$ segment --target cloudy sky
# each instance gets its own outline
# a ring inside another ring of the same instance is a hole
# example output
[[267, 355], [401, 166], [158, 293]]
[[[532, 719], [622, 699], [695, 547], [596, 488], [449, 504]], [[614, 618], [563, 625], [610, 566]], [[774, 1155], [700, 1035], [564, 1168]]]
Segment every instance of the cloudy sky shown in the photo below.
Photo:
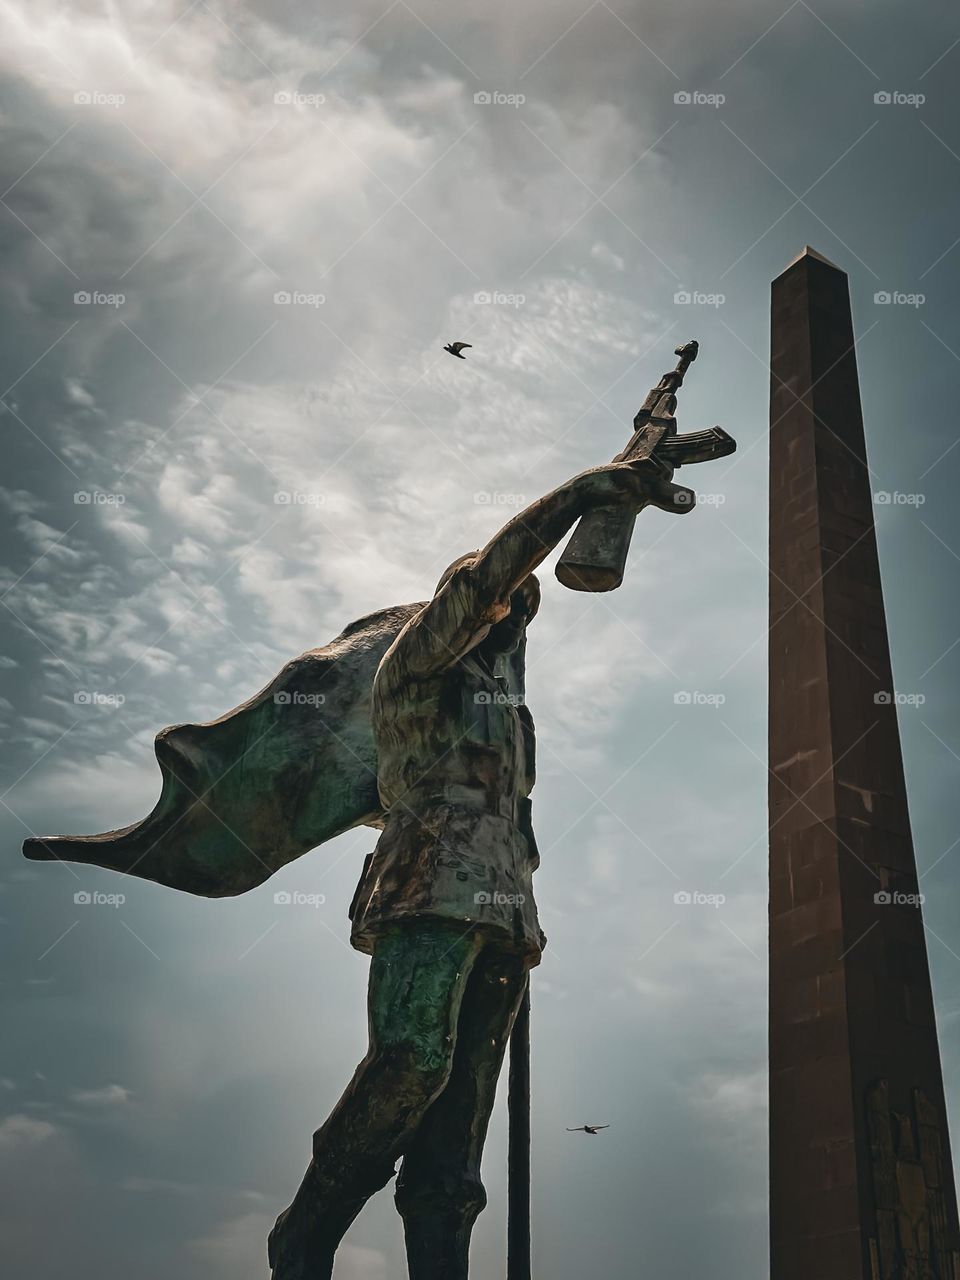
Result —
[[[550, 945], [534, 983], [534, 1205], [538, 1275], [628, 1280], [642, 1260], [662, 1280], [765, 1276], [765, 504], [769, 282], [807, 241], [850, 273], [874, 489], [910, 497], [877, 509], [897, 686], [919, 697], [900, 713], [951, 1114], [960, 1133], [960, 884], [957, 440], [960, 21], [952, 4], [785, 0], [493, 3], [475, 14], [430, 0], [360, 0], [346, 13], [296, 2], [8, 0], [1, 16], [0, 419], [3, 435], [0, 677], [6, 746], [1, 797], [4, 1043], [0, 1073], [0, 1232], [15, 1272], [63, 1280], [134, 1274], [141, 1280], [254, 1280], [265, 1275], [264, 1235], [302, 1178], [311, 1139], [364, 1050], [366, 959], [349, 950], [346, 909], [372, 834], [361, 829], [307, 856], [247, 897], [213, 903], [85, 868], [23, 864], [18, 845], [27, 833], [105, 830], [146, 814], [159, 787], [151, 740], [163, 724], [214, 717], [260, 688], [286, 660], [378, 606], [423, 598], [451, 558], [484, 542], [517, 506], [619, 450], [636, 407], [687, 338], [702, 342], [679, 407], [682, 430], [722, 423], [741, 443], [737, 457], [697, 470], [701, 507], [683, 522], [653, 511], [640, 518], [627, 582], [611, 597], [574, 595], [545, 573], [545, 604], [530, 637], [528, 692], [540, 739], [538, 898]], [[402, 1273], [401, 1225], [386, 1194], [359, 1218], [337, 1264], [341, 1280], [384, 1280]], [[503, 1275], [505, 1123], [500, 1107], [484, 1162], [491, 1203], [475, 1231], [476, 1280]], [[323, 907], [275, 905], [277, 888], [325, 897]], [[596, 1142], [562, 1132], [586, 1120], [613, 1124]], [[724, 896], [722, 906], [675, 906], [682, 890]], [[441, 351], [452, 338], [474, 344], [463, 364]], [[76, 894], [124, 894], [123, 903], [75, 903]]]

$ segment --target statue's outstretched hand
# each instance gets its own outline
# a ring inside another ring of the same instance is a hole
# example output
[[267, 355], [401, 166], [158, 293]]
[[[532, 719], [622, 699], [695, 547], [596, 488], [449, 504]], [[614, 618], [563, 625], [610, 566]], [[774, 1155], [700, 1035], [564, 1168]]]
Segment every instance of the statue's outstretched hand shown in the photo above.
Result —
[[638, 512], [649, 505], [673, 514], [685, 514], [696, 506], [696, 496], [693, 490], [671, 482], [657, 468], [646, 461], [638, 462], [616, 462], [597, 469], [595, 473], [600, 477], [602, 487], [609, 490], [610, 500], [634, 506]]

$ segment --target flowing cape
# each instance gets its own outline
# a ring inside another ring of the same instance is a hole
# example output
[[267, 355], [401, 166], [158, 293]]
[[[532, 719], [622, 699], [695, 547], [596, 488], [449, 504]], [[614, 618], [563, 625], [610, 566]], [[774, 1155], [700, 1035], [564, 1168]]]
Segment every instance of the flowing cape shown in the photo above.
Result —
[[260, 885], [280, 867], [336, 835], [360, 824], [379, 825], [384, 815], [377, 788], [376, 751], [371, 722], [370, 700], [373, 680], [381, 658], [403, 627], [424, 605], [420, 603], [386, 608], [354, 622], [329, 644], [290, 661], [260, 693], [213, 722], [173, 726], [158, 733], [155, 749], [162, 776], [161, 796], [150, 815], [132, 826], [98, 835], [38, 837], [25, 841], [24, 856], [36, 860], [60, 860], [97, 865], [207, 897], [233, 896]]

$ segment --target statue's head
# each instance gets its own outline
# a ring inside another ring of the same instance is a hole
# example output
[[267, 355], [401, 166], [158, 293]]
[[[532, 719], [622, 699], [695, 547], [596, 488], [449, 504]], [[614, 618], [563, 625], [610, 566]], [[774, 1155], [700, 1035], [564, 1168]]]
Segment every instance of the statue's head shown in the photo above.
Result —
[[[511, 654], [516, 651], [524, 637], [527, 626], [539, 610], [541, 595], [540, 581], [535, 574], [530, 574], [512, 594], [510, 612], [492, 627], [479, 648], [491, 660], [501, 655]], [[474, 551], [459, 557], [446, 568], [437, 585], [438, 592], [461, 566], [475, 559], [480, 552]]]

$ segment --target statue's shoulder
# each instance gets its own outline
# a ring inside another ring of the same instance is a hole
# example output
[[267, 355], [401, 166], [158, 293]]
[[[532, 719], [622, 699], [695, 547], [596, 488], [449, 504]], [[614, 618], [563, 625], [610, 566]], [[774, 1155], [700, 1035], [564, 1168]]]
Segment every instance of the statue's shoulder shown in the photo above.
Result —
[[452, 713], [459, 699], [487, 691], [492, 699], [499, 688], [498, 682], [490, 673], [485, 671], [469, 652], [455, 661], [425, 673], [411, 670], [405, 661], [401, 634], [383, 656], [377, 670], [373, 687], [373, 706], [376, 719], [395, 718], [427, 708], [445, 708], [448, 714]]

